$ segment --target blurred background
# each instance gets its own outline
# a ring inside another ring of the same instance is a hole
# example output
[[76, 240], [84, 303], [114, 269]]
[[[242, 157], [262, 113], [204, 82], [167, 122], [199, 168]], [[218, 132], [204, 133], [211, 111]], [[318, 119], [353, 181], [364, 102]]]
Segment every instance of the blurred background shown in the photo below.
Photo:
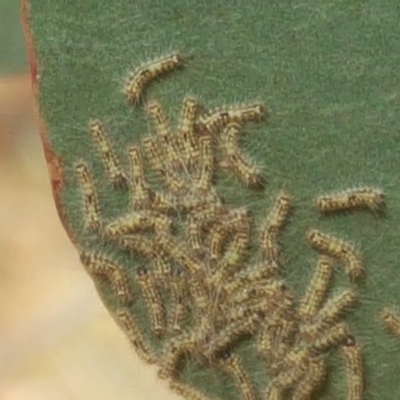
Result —
[[157, 380], [155, 369], [142, 364], [131, 350], [126, 339], [116, 326], [101, 303], [89, 278], [80, 266], [76, 252], [64, 232], [55, 210], [42, 149], [33, 113], [33, 104], [23, 35], [19, 17], [19, 0], [0, 0], [0, 400], [72, 400], [179, 399], [167, 390], [165, 384]]

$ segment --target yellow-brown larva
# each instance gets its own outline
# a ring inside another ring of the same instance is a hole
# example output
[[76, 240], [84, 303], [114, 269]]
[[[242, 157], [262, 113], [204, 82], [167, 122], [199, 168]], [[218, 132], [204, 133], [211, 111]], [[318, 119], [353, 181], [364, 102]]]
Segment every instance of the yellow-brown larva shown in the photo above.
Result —
[[241, 130], [240, 124], [233, 122], [227, 125], [222, 134], [221, 140], [225, 158], [220, 162], [220, 166], [224, 166], [232, 169], [239, 179], [249, 188], [258, 189], [264, 187], [264, 180], [259, 168], [248, 156], [243, 153], [238, 144], [238, 135]]
[[361, 256], [359, 252], [353, 244], [345, 241], [329, 234], [323, 232], [316, 229], [310, 229], [307, 234], [307, 237], [312, 247], [321, 252], [331, 256], [339, 260], [344, 264], [347, 274], [350, 276], [351, 280], [356, 282], [361, 280], [365, 274]]
[[228, 211], [225, 217], [224, 222], [225, 226], [233, 231], [236, 229], [239, 229], [250, 220], [249, 212], [247, 208], [245, 207], [238, 207], [240, 208], [235, 208]]
[[399, 340], [400, 338], [400, 315], [393, 310], [388, 307], [386, 307], [381, 311], [380, 315], [387, 327]]
[[274, 314], [277, 316], [278, 309], [287, 308], [291, 308], [293, 305], [293, 298], [285, 283], [281, 280], [274, 277], [274, 278], [258, 282], [254, 282], [251, 286], [244, 286], [229, 298], [229, 304], [243, 305], [243, 303], [250, 299], [260, 302], [266, 300], [267, 302], [265, 310], [266, 311], [272, 308], [274, 309]]
[[210, 305], [209, 298], [208, 287], [206, 284], [205, 275], [204, 271], [198, 271], [190, 274], [188, 281], [189, 290], [194, 302], [197, 314], [203, 313], [208, 309]]
[[195, 218], [189, 215], [188, 220], [186, 232], [187, 241], [191, 249], [196, 252], [200, 250], [201, 248], [201, 235], [202, 229], [201, 222]]
[[225, 235], [225, 230], [223, 225], [218, 223], [217, 223], [215, 224], [214, 224], [210, 231], [209, 238], [209, 243], [210, 259], [214, 261], [220, 259], [222, 251], [222, 246], [224, 241]]
[[166, 174], [166, 167], [162, 156], [159, 150], [159, 145], [157, 139], [150, 136], [147, 136], [142, 139], [142, 144], [146, 154], [146, 157], [150, 165], [154, 172], [164, 179]]
[[124, 267], [109, 257], [100, 252], [92, 251], [83, 251], [80, 255], [80, 259], [86, 270], [92, 275], [104, 278], [108, 281], [114, 293], [121, 303], [128, 303], [132, 300], [133, 296]]
[[284, 224], [287, 220], [291, 207], [292, 200], [290, 196], [286, 192], [281, 192], [277, 197], [271, 209], [268, 213], [265, 223], [267, 226], [272, 227], [278, 230], [281, 229]]
[[168, 167], [165, 177], [165, 181], [172, 194], [176, 195], [180, 197], [185, 195], [186, 194], [188, 190], [188, 186], [184, 179], [178, 174], [173, 171], [169, 168]]
[[259, 330], [257, 337], [257, 350], [268, 363], [268, 369], [275, 374], [279, 371], [281, 362], [286, 356], [292, 347], [294, 337], [298, 330], [298, 325], [292, 305], [293, 301], [288, 294], [280, 293], [278, 289], [276, 295], [272, 295], [264, 296], [264, 302], [268, 305], [264, 308], [269, 314], [265, 324], [263, 324]]
[[200, 127], [204, 127], [211, 132], [216, 132], [222, 129], [228, 124], [232, 122], [243, 123], [250, 121], [258, 121], [264, 118], [266, 114], [265, 104], [261, 103], [254, 103], [250, 104], [240, 104], [216, 108], [209, 111], [199, 117], [197, 124]]
[[287, 354], [283, 361], [283, 365], [280, 373], [271, 380], [269, 384], [270, 387], [274, 387], [281, 390], [286, 390], [291, 388], [299, 382], [303, 378], [307, 368], [310, 362], [310, 354], [308, 348], [295, 348]]
[[157, 191], [153, 193], [152, 198], [152, 209], [158, 212], [163, 213], [168, 213], [169, 211], [176, 210], [179, 206], [179, 199], [175, 196], [168, 192], [161, 191]]
[[172, 379], [177, 378], [178, 372], [178, 368], [181, 358], [185, 352], [189, 352], [193, 350], [197, 343], [197, 339], [195, 334], [190, 332], [185, 332], [177, 336], [172, 338], [165, 342], [164, 347], [163, 345], [162, 355], [159, 363], [160, 367], [158, 374], [159, 378], [164, 379]]
[[352, 282], [360, 282], [365, 276], [365, 270], [363, 266], [363, 262], [361, 258], [361, 256], [357, 249], [354, 247], [347, 252], [347, 261], [346, 270]]
[[210, 230], [209, 237], [210, 259], [215, 261], [221, 259], [222, 246], [225, 239], [228, 234], [233, 234], [241, 229], [245, 225], [249, 223], [249, 218], [247, 209], [245, 207], [241, 207], [236, 209], [230, 210], [223, 216], [219, 220], [215, 221]]
[[222, 215], [224, 210], [221, 199], [215, 189], [216, 188], [211, 188], [208, 192], [204, 193], [199, 196], [199, 193], [195, 191], [192, 191], [181, 197], [181, 205], [185, 210], [186, 212], [196, 216], [198, 218], [205, 220], [205, 221], [210, 220], [214, 221], [219, 219]]
[[168, 261], [166, 261], [163, 252], [162, 252], [158, 250], [157, 255], [153, 258], [152, 258], [151, 262], [154, 273], [155, 276], [160, 283], [168, 286], [168, 277], [170, 276], [171, 272], [171, 263]]
[[157, 336], [164, 335], [166, 326], [165, 311], [162, 298], [160, 290], [157, 284], [155, 277], [152, 272], [145, 267], [141, 266], [136, 269], [137, 279], [138, 283], [144, 299], [147, 305], [148, 310], [150, 317], [152, 328], [154, 332]]
[[315, 320], [308, 324], [302, 325], [302, 333], [306, 340], [313, 340], [313, 338], [317, 337], [323, 332], [325, 332], [337, 324], [341, 317], [353, 307], [358, 299], [356, 294], [352, 289], [347, 289], [342, 292], [328, 301], [316, 316]]
[[256, 337], [256, 348], [259, 355], [267, 361], [268, 366], [268, 370], [273, 370], [276, 372], [275, 360], [273, 360], [272, 354], [273, 350], [273, 346], [275, 345], [274, 341], [274, 337], [270, 334], [269, 330], [262, 327], [258, 333]]
[[213, 400], [207, 396], [191, 385], [185, 384], [174, 378], [170, 380], [169, 387], [170, 389], [183, 397], [184, 399], [189, 400]]
[[278, 235], [284, 224], [287, 220], [291, 206], [291, 199], [289, 195], [282, 192], [277, 197], [271, 209], [268, 213], [260, 234], [260, 246], [264, 254], [266, 261], [272, 263], [278, 263], [279, 259], [279, 252]]
[[151, 239], [141, 234], [131, 234], [127, 235], [123, 235], [119, 238], [118, 243], [124, 248], [132, 251], [139, 255], [146, 257], [150, 262], [152, 266], [152, 269], [156, 278], [161, 281], [165, 281], [165, 278], [170, 275], [171, 269], [171, 265], [165, 259], [164, 255], [157, 247], [154, 239]]
[[275, 229], [267, 226], [262, 230], [261, 247], [262, 251], [264, 260], [269, 263], [278, 265], [281, 250], [280, 249], [278, 239], [278, 231]]
[[139, 147], [135, 145], [136, 146], [131, 146], [128, 150], [131, 168], [131, 192], [132, 204], [134, 209], [150, 209], [152, 206], [152, 192], [145, 176], [145, 172], [144, 168], [143, 159]]
[[306, 321], [312, 319], [317, 313], [323, 301], [325, 300], [329, 286], [333, 271], [333, 267], [331, 259], [326, 256], [320, 256], [313, 276], [302, 299], [298, 308], [298, 312], [301, 319]]
[[136, 231], [145, 229], [149, 228], [149, 224], [148, 217], [149, 213], [146, 211], [141, 211], [137, 212], [133, 212], [126, 215], [110, 222], [105, 228], [105, 233], [110, 237], [116, 237], [132, 233]]
[[357, 208], [367, 208], [373, 211], [383, 210], [385, 206], [385, 201], [383, 192], [379, 188], [365, 187], [358, 188], [354, 188], [338, 192], [331, 193], [324, 195], [318, 196], [316, 200], [316, 204], [320, 211], [325, 212], [329, 212]]
[[157, 137], [164, 141], [164, 144], [171, 145], [173, 141], [173, 137], [171, 125], [165, 113], [162, 108], [160, 103], [156, 100], [150, 100], [147, 104], [147, 109], [146, 107], [147, 112], [152, 118], [154, 125], [156, 131]]
[[171, 278], [169, 283], [171, 295], [170, 302], [170, 311], [168, 325], [168, 330], [174, 334], [181, 333], [183, 329], [183, 325], [185, 318], [186, 314], [187, 294], [187, 285], [185, 277], [183, 276], [181, 272], [176, 272]]
[[158, 357], [150, 346], [147, 342], [138, 325], [132, 313], [126, 308], [119, 308], [116, 313], [117, 321], [121, 328], [125, 333], [133, 346], [138, 356], [144, 361], [150, 364], [154, 364], [158, 361]]
[[119, 242], [123, 247], [132, 251], [139, 255], [143, 256], [149, 259], [153, 259], [156, 255], [156, 248], [154, 240], [147, 237], [141, 234], [131, 234], [127, 235], [122, 235]]
[[276, 375], [281, 369], [281, 363], [288, 353], [291, 347], [291, 342], [285, 337], [281, 336], [286, 335], [286, 329], [280, 329], [281, 327], [264, 327], [262, 326], [256, 337], [256, 346], [259, 354], [266, 362], [266, 366], [269, 373]]
[[124, 235], [133, 233], [137, 231], [149, 229], [160, 232], [168, 232], [172, 223], [171, 219], [165, 215], [147, 210], [141, 210], [143, 211], [132, 212], [109, 223], [105, 228], [105, 233], [110, 237], [118, 237]]
[[99, 229], [101, 224], [101, 220], [100, 216], [98, 195], [93, 178], [88, 167], [84, 162], [79, 162], [81, 163], [76, 164], [75, 169], [80, 188], [81, 193], [83, 202], [83, 212], [85, 220], [87, 226], [93, 229]]
[[176, 239], [170, 235], [165, 233], [157, 232], [156, 238], [158, 245], [166, 254], [177, 262], [191, 273], [194, 273], [202, 269], [202, 264], [193, 256], [189, 250], [180, 245]]
[[178, 176], [172, 169], [165, 157], [160, 150], [161, 145], [157, 140], [149, 136], [142, 139], [142, 144], [146, 154], [146, 157], [149, 162], [151, 167], [164, 182], [173, 194], [180, 195], [186, 191], [187, 189], [185, 181]]
[[235, 354], [229, 351], [223, 351], [219, 363], [222, 367], [233, 379], [239, 391], [242, 400], [257, 400], [257, 395], [254, 384], [251, 380], [244, 366], [239, 357]]
[[98, 151], [102, 160], [105, 170], [112, 184], [117, 187], [127, 187], [128, 181], [127, 177], [123, 169], [120, 161], [117, 155], [112, 146], [111, 142], [108, 137], [104, 128], [103, 124], [98, 120], [93, 120], [89, 122], [89, 131], [96, 145]]
[[248, 187], [252, 189], [259, 189], [264, 187], [264, 179], [258, 166], [245, 155], [240, 151], [235, 154], [228, 157], [227, 160], [227, 166], [232, 168], [232, 169], [239, 179]]
[[251, 287], [255, 282], [264, 281], [277, 276], [278, 272], [278, 268], [276, 264], [271, 264], [263, 262], [239, 271], [232, 279], [224, 284], [223, 289], [229, 299], [233, 294], [237, 293], [244, 288]]
[[308, 371], [305, 375], [303, 379], [297, 384], [293, 391], [292, 400], [309, 400], [314, 392], [319, 389], [324, 382], [327, 375], [327, 369], [325, 360], [321, 358], [317, 357], [312, 359], [308, 367]]
[[263, 400], [284, 400], [284, 395], [283, 391], [277, 388], [272, 386], [273, 385], [268, 385], [268, 387], [266, 389], [263, 394]]
[[232, 271], [238, 267], [241, 261], [244, 256], [250, 240], [250, 236], [249, 221], [244, 221], [242, 226], [234, 235], [233, 239], [227, 248], [221, 260], [217, 265], [215, 273], [210, 277], [209, 282], [218, 287], [229, 276]]
[[251, 222], [249, 218], [244, 218], [240, 223], [235, 229], [236, 233], [234, 234], [231, 246], [228, 247], [227, 252], [231, 251], [235, 253], [240, 257], [244, 254], [242, 254], [247, 248], [248, 244], [250, 240], [250, 222]]
[[[261, 291], [259, 286], [249, 286], [245, 285], [226, 299], [222, 305], [226, 310], [223, 317], [228, 320], [233, 319], [238, 319], [242, 316], [256, 310], [261, 310], [261, 307], [265, 307], [264, 312], [269, 311], [270, 306], [273, 302], [270, 298], [276, 297], [280, 289], [279, 286], [280, 285], [279, 281], [272, 280], [261, 284], [265, 287]], [[270, 302], [271, 304], [266, 304], [266, 302]]]
[[228, 323], [224, 326], [210, 338], [203, 355], [209, 359], [213, 359], [215, 355], [229, 347], [233, 343], [245, 336], [253, 334], [257, 329], [263, 320], [265, 316], [263, 311], [259, 310], [249, 314], [245, 313], [245, 318], [235, 319]]
[[[223, 206], [219, 199], [215, 199], [210, 196], [204, 196], [201, 202], [198, 203], [195, 208], [190, 211], [188, 210], [194, 217], [200, 221], [202, 221], [202, 225], [205, 227], [212, 225], [214, 222], [219, 220], [223, 212]], [[186, 207], [186, 203], [183, 203], [183, 206]]]
[[362, 400], [364, 391], [364, 372], [363, 363], [362, 348], [360, 344], [356, 343], [351, 343], [351, 345], [346, 345], [342, 346], [342, 354], [345, 361], [347, 374], [348, 386], [348, 393], [347, 400]]
[[171, 229], [172, 221], [169, 217], [163, 214], [158, 213], [154, 219], [155, 220], [151, 222], [153, 228], [155, 232], [161, 233], [169, 233]]
[[177, 138], [184, 160], [187, 165], [193, 165], [198, 159], [200, 154], [198, 144], [194, 134], [194, 130], [197, 114], [198, 107], [198, 103], [196, 98], [192, 96], [189, 96], [184, 99], [182, 106], [181, 114], [179, 122], [179, 126], [177, 132]]
[[129, 76], [125, 84], [124, 89], [125, 94], [130, 102], [137, 102], [141, 98], [144, 88], [153, 80], [157, 78], [161, 75], [171, 71], [182, 65], [184, 61], [182, 55], [178, 52], [172, 52], [172, 53], [142, 64], [135, 69]]
[[346, 260], [346, 253], [347, 249], [350, 249], [351, 245], [343, 240], [321, 231], [316, 229], [310, 229], [307, 233], [307, 237], [312, 247], [316, 248], [319, 251], [324, 252], [341, 260]]
[[212, 139], [210, 134], [207, 133], [199, 137], [200, 159], [200, 174], [198, 179], [195, 185], [196, 189], [202, 192], [206, 192], [211, 188], [214, 171], [214, 157], [212, 147]]
[[340, 322], [334, 326], [325, 333], [316, 339], [311, 345], [312, 350], [318, 353], [323, 353], [346, 343], [349, 336], [349, 329], [348, 325], [344, 322]]
[[214, 224], [219, 226], [225, 231], [232, 233], [239, 229], [250, 220], [249, 212], [246, 207], [239, 207], [241, 208], [228, 209], [230, 210], [224, 209], [219, 217], [214, 223]]
[[177, 148], [177, 144], [175, 142], [175, 138], [172, 133], [171, 125], [161, 106], [158, 101], [154, 100], [148, 101], [147, 110], [148, 113], [152, 118], [157, 135], [161, 143], [161, 157], [165, 157], [164, 164], [168, 165], [173, 169], [179, 168], [181, 166], [181, 162]]
[[221, 263], [224, 263], [224, 259], [226, 259], [226, 263], [230, 266], [236, 266], [244, 255], [249, 243], [250, 239], [250, 222], [248, 219], [243, 221], [243, 222], [234, 235], [231, 243], [228, 247], [224, 257]]

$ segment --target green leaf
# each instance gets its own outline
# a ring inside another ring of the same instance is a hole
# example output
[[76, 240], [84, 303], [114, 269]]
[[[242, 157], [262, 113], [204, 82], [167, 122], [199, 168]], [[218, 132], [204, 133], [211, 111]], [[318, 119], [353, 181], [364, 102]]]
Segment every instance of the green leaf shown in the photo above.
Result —
[[[348, 320], [352, 333], [365, 348], [366, 388], [365, 399], [393, 399], [400, 390], [400, 342], [388, 336], [378, 314], [385, 305], [400, 304], [400, 274], [399, 270], [400, 184], [398, 176], [400, 87], [398, 74], [400, 25], [397, 1], [265, 1], [168, 1], [88, 0], [81, 2], [30, 0], [29, 20], [39, 67], [38, 98], [50, 148], [59, 161], [63, 180], [58, 179], [59, 206], [64, 223], [79, 248], [94, 247], [106, 250], [128, 265], [128, 271], [133, 277], [132, 257], [119, 252], [104, 239], [88, 233], [82, 221], [81, 195], [75, 177], [74, 165], [79, 160], [87, 160], [97, 180], [101, 206], [108, 218], [117, 217], [129, 210], [129, 193], [111, 189], [87, 129], [88, 121], [96, 117], [102, 120], [126, 169], [128, 165], [127, 148], [145, 136], [150, 127], [142, 104], [131, 106], [122, 93], [124, 81], [129, 72], [144, 61], [178, 50], [187, 58], [184, 69], [174, 72], [151, 84], [145, 92], [145, 99], [158, 99], [176, 124], [183, 97], [194, 94], [207, 107], [258, 100], [267, 105], [270, 114], [264, 123], [248, 125], [243, 149], [264, 169], [267, 180], [266, 191], [257, 192], [246, 189], [230, 173], [222, 173], [218, 185], [228, 204], [237, 207], [245, 204], [252, 210], [255, 222], [260, 220], [282, 188], [293, 195], [295, 209], [283, 234], [284, 278], [299, 300], [313, 273], [317, 256], [307, 243], [304, 233], [312, 226], [359, 245], [367, 272], [366, 281], [360, 288], [360, 304]], [[354, 186], [381, 187], [387, 198], [387, 213], [384, 218], [367, 212], [340, 214], [330, 217], [321, 216], [313, 205], [314, 198], [322, 193]], [[184, 376], [186, 381], [203, 388], [208, 395], [228, 399], [239, 399], [239, 394], [232, 382], [217, 368], [206, 369], [194, 361], [185, 366]], [[315, 398], [324, 399], [345, 398], [347, 389], [346, 376], [340, 354], [332, 351], [327, 388]], [[253, 349], [251, 340], [241, 343], [238, 351], [260, 392], [266, 386], [268, 377], [264, 364]], [[348, 287], [350, 281], [339, 266], [335, 272], [334, 289]], [[108, 308], [113, 312], [114, 301], [100, 284], [99, 289]], [[139, 318], [146, 328], [146, 335], [159, 346], [159, 341], [152, 337], [144, 310]]]

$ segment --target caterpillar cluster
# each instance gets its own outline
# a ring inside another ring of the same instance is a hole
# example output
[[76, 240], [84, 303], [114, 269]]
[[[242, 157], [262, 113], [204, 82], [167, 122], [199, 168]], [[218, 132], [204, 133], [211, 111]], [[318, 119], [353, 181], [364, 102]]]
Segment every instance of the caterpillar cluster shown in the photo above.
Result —
[[[193, 95], [183, 99], [178, 125], [174, 130], [161, 104], [153, 99], [146, 103], [145, 109], [154, 131], [126, 150], [130, 167], [128, 174], [101, 121], [95, 119], [89, 123], [89, 131], [104, 167], [104, 173], [113, 187], [129, 191], [130, 209], [113, 218], [108, 217], [97, 193], [97, 184], [86, 161], [78, 160], [75, 169], [83, 204], [82, 211], [86, 227], [119, 250], [129, 254], [135, 265], [130, 265], [105, 251], [86, 247], [80, 250], [82, 263], [98, 285], [113, 298], [114, 316], [139, 356], [147, 363], [157, 364], [160, 378], [169, 380], [170, 388], [188, 399], [208, 400], [208, 395], [182, 380], [181, 367], [189, 353], [202, 363], [204, 368], [217, 367], [227, 373], [243, 400], [272, 399], [309, 399], [327, 380], [326, 358], [332, 350], [340, 349], [348, 372], [349, 398], [360, 400], [363, 392], [361, 347], [344, 319], [357, 303], [358, 295], [355, 289], [346, 289], [333, 296], [328, 296], [335, 261], [343, 263], [350, 278], [357, 283], [365, 273], [359, 250], [351, 243], [316, 229], [310, 229], [307, 235], [310, 245], [320, 253], [315, 271], [302, 299], [298, 303], [281, 276], [282, 263], [280, 237], [292, 210], [293, 198], [288, 192], [277, 193], [259, 226], [257, 243], [252, 239], [253, 221], [247, 207], [233, 208], [223, 200], [215, 182], [218, 168], [228, 169], [249, 189], [263, 189], [265, 181], [261, 168], [240, 147], [241, 134], [248, 121], [258, 122], [266, 117], [266, 107], [260, 102], [220, 107], [208, 110]], [[160, 76], [184, 65], [184, 58], [178, 51], [139, 66], [127, 80], [123, 91], [129, 102], [135, 104], [143, 100], [146, 86]], [[319, 197], [316, 202], [320, 210], [325, 212], [353, 208], [383, 209], [384, 200], [382, 192], [371, 188], [362, 188]], [[255, 349], [264, 361], [269, 380], [265, 388], [258, 388], [236, 349], [238, 343], [248, 336], [255, 337]], [[147, 334], [137, 314], [141, 304], [145, 304], [151, 335]], [[384, 318], [394, 331], [398, 330], [398, 321], [386, 312]], [[159, 178], [160, 186], [153, 188], [147, 175], [148, 169]], [[256, 244], [259, 249], [253, 260], [248, 257], [249, 251]]]

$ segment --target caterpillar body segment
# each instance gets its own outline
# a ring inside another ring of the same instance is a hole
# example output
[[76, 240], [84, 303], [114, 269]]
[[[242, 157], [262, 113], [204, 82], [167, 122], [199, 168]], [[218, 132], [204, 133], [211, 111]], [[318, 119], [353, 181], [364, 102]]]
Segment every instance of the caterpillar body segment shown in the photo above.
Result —
[[310, 320], [316, 315], [326, 297], [333, 272], [333, 267], [331, 259], [326, 256], [320, 256], [315, 272], [306, 290], [306, 292], [300, 303], [298, 310], [299, 316], [304, 320]]
[[392, 309], [388, 307], [386, 307], [381, 311], [380, 316], [381, 318], [384, 322], [387, 328], [399, 339], [400, 339], [400, 315]]
[[263, 103], [257, 103], [247, 104], [240, 104], [221, 107], [210, 110], [199, 117], [197, 122], [199, 130], [204, 127], [209, 131], [214, 133], [218, 132], [228, 124], [233, 122], [241, 124], [251, 121], [259, 121], [265, 118], [266, 114], [266, 109]]
[[143, 159], [140, 150], [138, 146], [131, 146], [128, 150], [131, 167], [131, 195], [133, 208], [137, 210], [142, 209], [151, 209], [153, 201], [154, 194], [150, 188], [150, 187], [145, 176], [145, 173]]
[[164, 334], [166, 329], [166, 319], [164, 305], [159, 287], [158, 288], [157, 282], [153, 273], [144, 266], [141, 266], [136, 269], [137, 278], [143, 297], [147, 305], [148, 310], [150, 317], [152, 328], [154, 332], [158, 337]]
[[119, 308], [116, 313], [116, 318], [118, 323], [127, 336], [135, 350], [138, 356], [145, 362], [150, 364], [154, 364], [158, 362], [158, 357], [150, 346], [147, 342], [144, 336], [133, 315], [128, 308]]
[[98, 195], [95, 184], [94, 179], [86, 163], [80, 161], [75, 167], [76, 175], [79, 183], [83, 204], [83, 212], [85, 220], [87, 226], [94, 230], [98, 230], [101, 225], [101, 219]]
[[365, 208], [375, 212], [384, 211], [385, 207], [385, 198], [383, 193], [379, 188], [365, 187], [358, 188], [353, 188], [338, 192], [331, 193], [324, 195], [318, 196], [316, 200], [316, 205], [321, 212], [332, 212], [345, 210]]
[[274, 264], [279, 262], [279, 254], [280, 252], [278, 240], [278, 236], [287, 220], [291, 207], [292, 200], [288, 194], [282, 192], [277, 197], [271, 209], [268, 213], [261, 230], [259, 239], [261, 248], [266, 261]]
[[80, 255], [80, 259], [86, 270], [93, 276], [98, 276], [105, 279], [109, 284], [121, 304], [129, 304], [133, 299], [133, 294], [129, 283], [127, 274], [124, 267], [111, 258], [100, 252], [92, 251], [82, 251]]
[[345, 361], [347, 374], [348, 386], [348, 393], [347, 400], [362, 400], [364, 391], [364, 372], [363, 363], [362, 348], [360, 344], [356, 343], [352, 343], [351, 345], [346, 345], [342, 346], [342, 354]]
[[320, 252], [328, 255], [337, 259], [344, 264], [347, 273], [352, 281], [357, 282], [361, 281], [365, 277], [365, 272], [360, 253], [353, 244], [331, 235], [315, 229], [310, 229], [307, 234], [308, 241], [310, 242], [311, 246]]
[[181, 167], [181, 161], [177, 146], [176, 139], [172, 133], [172, 129], [170, 123], [161, 106], [156, 100], [152, 100], [148, 102], [147, 109], [148, 113], [152, 119], [159, 141], [161, 145], [161, 157], [165, 157], [164, 163], [171, 167], [173, 171]]
[[235, 384], [239, 391], [242, 400], [257, 400], [257, 394], [254, 385], [249, 376], [246, 370], [239, 357], [235, 354], [229, 351], [223, 351], [219, 363], [226, 372], [228, 374], [233, 378]]
[[195, 126], [198, 110], [198, 102], [196, 98], [192, 96], [189, 96], [184, 99], [182, 106], [178, 130], [177, 131], [177, 139], [186, 165], [190, 167], [196, 165], [200, 156], [199, 144], [195, 134]]
[[183, 65], [184, 61], [182, 55], [178, 52], [172, 52], [172, 53], [144, 63], [137, 67], [128, 77], [124, 86], [124, 92], [128, 100], [133, 103], [138, 102], [142, 97], [145, 87], [153, 80], [164, 74], [169, 72]]
[[128, 180], [121, 163], [113, 147], [109, 138], [101, 121], [97, 120], [91, 120], [89, 123], [89, 131], [94, 141], [104, 166], [105, 171], [108, 176], [111, 183], [116, 187], [120, 187], [124, 188], [128, 186]]
[[238, 136], [241, 130], [241, 125], [237, 123], [228, 123], [222, 134], [221, 140], [225, 158], [219, 165], [231, 168], [238, 178], [248, 187], [254, 189], [261, 189], [264, 185], [264, 179], [259, 168], [240, 148], [238, 144]]

